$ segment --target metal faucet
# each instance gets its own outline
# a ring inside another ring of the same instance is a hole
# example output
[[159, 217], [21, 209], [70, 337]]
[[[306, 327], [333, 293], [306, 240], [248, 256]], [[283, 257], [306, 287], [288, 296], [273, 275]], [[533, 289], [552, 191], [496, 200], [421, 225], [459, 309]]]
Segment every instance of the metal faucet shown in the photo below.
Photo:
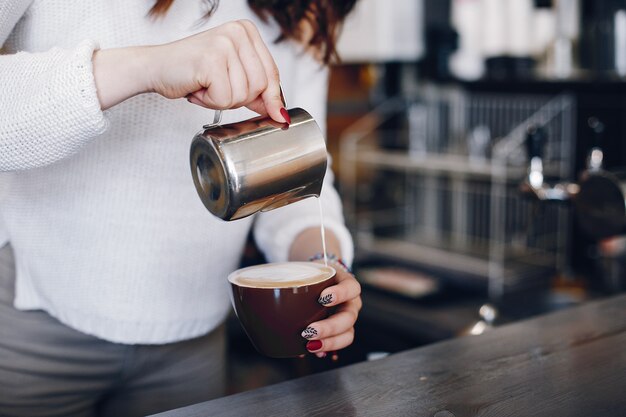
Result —
[[530, 162], [527, 176], [520, 187], [522, 193], [539, 201], [552, 201], [563, 202], [568, 201], [575, 197], [580, 190], [578, 183], [562, 182], [552, 185], [548, 184], [545, 180], [543, 158], [544, 148], [547, 141], [547, 133], [543, 127], [534, 126], [530, 126], [527, 131], [526, 144], [528, 157]]

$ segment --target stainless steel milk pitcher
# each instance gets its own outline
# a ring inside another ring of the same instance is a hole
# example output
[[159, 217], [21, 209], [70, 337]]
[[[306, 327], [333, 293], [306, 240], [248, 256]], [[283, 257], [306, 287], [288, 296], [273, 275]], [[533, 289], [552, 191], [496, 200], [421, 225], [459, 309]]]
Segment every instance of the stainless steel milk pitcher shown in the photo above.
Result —
[[279, 123], [268, 117], [260, 117], [229, 124], [220, 125], [221, 111], [216, 111], [214, 123], [203, 126], [204, 130], [194, 137], [190, 153], [191, 170], [196, 189], [206, 208], [217, 217], [228, 221], [243, 218], [257, 212], [275, 209], [311, 196], [319, 196], [327, 166], [327, 151], [324, 137], [317, 123], [309, 113], [299, 107], [288, 110], [291, 121], [290, 125]]

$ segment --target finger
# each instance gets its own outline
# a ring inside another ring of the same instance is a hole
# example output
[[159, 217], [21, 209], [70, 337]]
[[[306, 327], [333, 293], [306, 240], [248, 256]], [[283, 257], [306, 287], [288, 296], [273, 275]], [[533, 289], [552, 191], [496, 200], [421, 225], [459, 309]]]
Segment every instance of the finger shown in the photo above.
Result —
[[228, 108], [237, 108], [246, 104], [248, 100], [248, 83], [249, 83], [246, 72], [240, 60], [238, 55], [234, 54], [229, 61], [228, 74], [231, 87], [231, 102]]
[[239, 43], [239, 57], [247, 76], [248, 84], [248, 95], [246, 103], [247, 104], [257, 99], [268, 86], [268, 78], [263, 63], [254, 46], [253, 41], [246, 29], [243, 30], [245, 38]]
[[355, 303], [357, 313], [361, 311], [363, 304], [362, 299], [360, 296], [356, 298], [350, 301], [350, 302], [354, 302], [354, 305]]
[[205, 104], [200, 100], [200, 99], [196, 97], [196, 94], [202, 94], [202, 92], [200, 91], [198, 91], [191, 94], [186, 97], [188, 101], [189, 102], [196, 105], [206, 108], [210, 108]]
[[214, 81], [206, 89], [202, 90], [202, 94], [201, 101], [208, 107], [217, 110], [224, 110], [229, 108], [232, 102], [232, 93], [228, 71], [219, 71], [219, 76], [217, 73], [214, 77]]
[[[263, 101], [259, 96], [255, 100], [247, 104], [246, 107], [251, 110], [261, 115], [266, 116], [268, 114]], [[283, 124], [285, 123], [281, 122], [279, 123]]]
[[231, 52], [223, 55], [219, 54], [207, 74], [207, 80], [202, 84], [205, 88], [201, 90], [202, 94], [200, 95], [194, 93], [194, 96], [202, 101], [207, 107], [218, 110], [224, 110], [230, 107], [232, 100], [232, 93], [229, 72], [229, 65], [231, 60], [231, 56], [236, 54], [233, 43], [227, 37], [223, 36], [218, 39], [220, 43], [222, 50]]
[[361, 286], [353, 275], [343, 270], [337, 269], [337, 274], [336, 276], [338, 284], [327, 288], [322, 291], [318, 300], [319, 303], [327, 307], [331, 307], [345, 302], [358, 297], [361, 292]]
[[309, 340], [318, 340], [323, 339], [344, 333], [354, 327], [358, 315], [355, 309], [347, 309], [334, 314], [326, 319], [310, 324], [301, 334], [303, 337]]
[[285, 109], [281, 99], [280, 86], [280, 78], [278, 68], [271, 54], [256, 27], [251, 21], [243, 20], [241, 22], [246, 29], [248, 33], [256, 51], [264, 66], [268, 83], [266, 88], [261, 94], [266, 110], [270, 117], [276, 121], [290, 123], [290, 119]]
[[339, 350], [344, 348], [350, 345], [354, 340], [354, 329], [353, 329], [341, 334], [321, 340], [312, 340], [308, 342], [306, 346], [308, 351], [313, 353], [320, 352], [326, 352]]

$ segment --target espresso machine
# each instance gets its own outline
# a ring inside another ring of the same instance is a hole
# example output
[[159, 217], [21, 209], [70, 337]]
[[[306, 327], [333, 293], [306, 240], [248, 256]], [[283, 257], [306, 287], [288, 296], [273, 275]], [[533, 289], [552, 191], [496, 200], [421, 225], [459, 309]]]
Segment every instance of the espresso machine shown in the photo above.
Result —
[[613, 292], [626, 290], [626, 169], [616, 169], [608, 170], [604, 168], [604, 158], [603, 143], [605, 127], [602, 121], [595, 117], [590, 117], [587, 122], [595, 137], [595, 144], [588, 153], [586, 166], [576, 182], [559, 182], [552, 184], [546, 180], [544, 174], [543, 153], [547, 140], [547, 132], [541, 128], [531, 126], [527, 132], [526, 142], [529, 164], [528, 174], [521, 186], [522, 193], [542, 203], [558, 202], [572, 205], [577, 224], [586, 236], [597, 242], [595, 253], [606, 289]]

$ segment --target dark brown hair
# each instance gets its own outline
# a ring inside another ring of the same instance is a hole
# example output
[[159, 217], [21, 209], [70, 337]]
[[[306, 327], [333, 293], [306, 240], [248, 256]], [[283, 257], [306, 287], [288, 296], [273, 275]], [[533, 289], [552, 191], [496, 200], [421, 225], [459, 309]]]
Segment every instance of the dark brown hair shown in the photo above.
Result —
[[[352, 9], [357, 0], [248, 0], [249, 7], [264, 21], [273, 18], [281, 28], [281, 35], [275, 41], [279, 42], [287, 39], [291, 39], [301, 42], [305, 41], [304, 37], [310, 35], [303, 31], [303, 23], [307, 23], [311, 29], [311, 33], [307, 42], [309, 46], [319, 51], [320, 56], [325, 64], [337, 58], [336, 47], [336, 42], [340, 24]], [[148, 14], [153, 17], [163, 16], [175, 0], [156, 0], [155, 4]], [[210, 16], [217, 8], [219, 0], [205, 0], [207, 11], [206, 16]]]

